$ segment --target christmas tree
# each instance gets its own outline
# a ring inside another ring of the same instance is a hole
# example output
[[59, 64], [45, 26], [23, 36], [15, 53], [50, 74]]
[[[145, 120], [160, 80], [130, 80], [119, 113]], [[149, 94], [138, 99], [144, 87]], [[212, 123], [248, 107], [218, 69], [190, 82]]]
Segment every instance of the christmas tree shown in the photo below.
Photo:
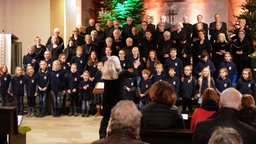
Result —
[[106, 0], [103, 2], [103, 6], [104, 10], [99, 12], [98, 17], [98, 21], [102, 24], [103, 28], [106, 24], [107, 20], [113, 20], [111, 21], [118, 20], [119, 20], [121, 26], [126, 23], [126, 17], [131, 16], [136, 24], [137, 24], [140, 22], [143, 15], [144, 10], [143, 9], [143, 0]]

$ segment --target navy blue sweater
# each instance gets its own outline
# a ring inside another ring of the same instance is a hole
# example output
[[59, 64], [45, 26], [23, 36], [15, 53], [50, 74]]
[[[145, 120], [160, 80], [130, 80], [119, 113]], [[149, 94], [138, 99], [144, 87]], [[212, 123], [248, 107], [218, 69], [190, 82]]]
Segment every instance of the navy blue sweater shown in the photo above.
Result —
[[165, 60], [165, 69], [167, 74], [169, 70], [169, 68], [173, 67], [171, 68], [175, 68], [176, 74], [176, 76], [180, 79], [183, 73], [183, 66], [182, 62], [180, 58], [176, 57], [175, 59], [171, 59], [171, 58]]
[[9, 74], [3, 74], [0, 78], [0, 85], [1, 91], [0, 91], [2, 96], [6, 95], [7, 94], [7, 90], [8, 90], [11, 79], [11, 75]]
[[65, 80], [64, 73], [65, 75], [64, 71], [60, 70], [58, 71], [51, 71], [50, 76], [50, 84], [51, 88], [55, 94], [56, 93], [62, 91], [65, 89]]
[[176, 76], [170, 77], [170, 76], [165, 80], [172, 85], [173, 85], [175, 91], [177, 95], [178, 98], [179, 96], [180, 83], [180, 79]]
[[221, 92], [227, 88], [231, 87], [232, 85], [231, 80], [229, 78], [223, 79], [221, 77], [217, 79], [216, 82], [216, 87], [219, 93], [220, 92]]
[[75, 89], [78, 91], [78, 86], [81, 80], [81, 78], [79, 74], [77, 73], [69, 73], [67, 80], [68, 86], [67, 84], [67, 89], [71, 90], [71, 92], [74, 88]]
[[31, 76], [27, 75], [23, 76], [25, 77], [25, 92], [26, 90], [27, 97], [33, 97], [36, 95], [34, 94], [38, 92], [37, 84], [38, 82], [38, 78], [37, 74], [35, 74]]
[[80, 74], [80, 76], [83, 72], [85, 68], [87, 62], [86, 61], [84, 57], [82, 55], [81, 57], [73, 56], [71, 60], [71, 64], [76, 63], [77, 65], [78, 70], [78, 74]]
[[197, 87], [195, 78], [193, 77], [192, 76], [192, 80], [190, 76], [184, 76], [184, 78], [181, 82], [180, 91], [180, 96], [184, 98], [191, 98], [195, 96], [196, 92], [196, 87]]
[[14, 96], [24, 96], [24, 90], [25, 86], [24, 88], [25, 84], [25, 79], [23, 75], [18, 77], [16, 75], [12, 77], [10, 84], [10, 92], [14, 94]]
[[253, 96], [255, 99], [256, 97], [255, 98], [256, 94], [255, 96], [256, 91], [255, 82], [254, 80], [248, 80], [248, 81], [241, 78], [237, 81], [236, 89], [242, 93], [243, 94], [249, 94]]
[[38, 75], [38, 86], [42, 88], [46, 87], [49, 88], [49, 80], [50, 72], [48, 71], [44, 71], [46, 72], [39, 71], [37, 75]]

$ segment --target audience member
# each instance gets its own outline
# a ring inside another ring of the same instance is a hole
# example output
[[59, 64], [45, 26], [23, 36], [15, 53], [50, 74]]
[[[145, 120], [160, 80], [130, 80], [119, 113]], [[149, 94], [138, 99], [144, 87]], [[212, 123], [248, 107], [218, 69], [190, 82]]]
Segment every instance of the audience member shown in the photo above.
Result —
[[192, 115], [191, 123], [190, 128], [190, 129], [195, 130], [195, 128], [198, 122], [202, 121], [207, 119], [212, 115], [219, 109], [218, 107], [219, 97], [216, 91], [212, 88], [207, 88], [203, 93], [202, 99], [202, 103], [200, 107], [195, 109]]
[[149, 92], [150, 97], [152, 98], [152, 102], [147, 105], [141, 110], [142, 114], [142, 127], [146, 129], [168, 129], [173, 128], [182, 129], [186, 126], [184, 126], [184, 121], [181, 114], [179, 110], [175, 105], [177, 98], [174, 88], [172, 85], [165, 81], [159, 81], [155, 83], [154, 83], [150, 89]]
[[241, 104], [242, 94], [234, 88], [229, 88], [225, 90], [220, 94], [220, 103], [219, 101], [220, 110], [217, 112], [209, 119], [198, 123], [195, 130], [193, 135], [192, 142], [194, 144], [204, 144], [208, 142], [210, 138], [210, 136], [215, 129], [215, 128], [220, 126], [223, 127], [223, 126], [228, 127], [234, 128], [236, 130], [240, 133], [244, 144], [254, 144], [256, 140], [256, 131], [254, 128], [239, 120], [239, 111], [241, 107]]
[[95, 141], [91, 144], [141, 144], [145, 144], [147, 143], [141, 141], [139, 135], [140, 131], [141, 119], [141, 113], [133, 102], [128, 100], [123, 100], [121, 101], [120, 101], [112, 108], [110, 117], [110, 121], [108, 137], [106, 138]]
[[255, 101], [253, 97], [251, 96], [253, 95], [245, 94], [244, 94], [242, 98], [242, 109], [240, 111], [240, 120], [255, 128], [256, 128], [256, 110]]
[[232, 128], [226, 127], [218, 127], [212, 134], [210, 139], [208, 143], [209, 144], [243, 144], [243, 142], [241, 136], [238, 131]]

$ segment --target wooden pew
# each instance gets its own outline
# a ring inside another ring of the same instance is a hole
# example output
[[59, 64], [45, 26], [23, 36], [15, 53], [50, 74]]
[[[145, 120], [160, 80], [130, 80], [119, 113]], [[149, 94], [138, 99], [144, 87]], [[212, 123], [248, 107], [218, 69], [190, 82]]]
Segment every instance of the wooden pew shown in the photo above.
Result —
[[26, 134], [23, 135], [18, 133], [18, 124], [17, 115], [17, 111], [15, 107], [0, 107], [0, 133], [3, 140], [6, 134], [6, 137], [8, 134], [9, 138], [8, 140], [9, 144], [26, 144]]
[[143, 129], [145, 130], [141, 130], [140, 136], [141, 136], [142, 141], [147, 142], [151, 144], [191, 144], [192, 142], [193, 131], [189, 129], [176, 129], [158, 130], [147, 130]]

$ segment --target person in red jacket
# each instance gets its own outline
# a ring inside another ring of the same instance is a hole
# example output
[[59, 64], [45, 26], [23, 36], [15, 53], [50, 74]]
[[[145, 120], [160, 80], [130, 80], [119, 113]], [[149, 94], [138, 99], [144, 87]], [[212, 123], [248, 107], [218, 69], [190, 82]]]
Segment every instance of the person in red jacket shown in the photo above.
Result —
[[207, 119], [212, 115], [218, 110], [218, 105], [219, 97], [215, 89], [211, 88], [207, 88], [203, 93], [202, 100], [202, 104], [200, 108], [196, 108], [193, 113], [192, 116], [190, 128], [191, 130], [195, 130], [195, 128], [198, 122], [202, 121]]

